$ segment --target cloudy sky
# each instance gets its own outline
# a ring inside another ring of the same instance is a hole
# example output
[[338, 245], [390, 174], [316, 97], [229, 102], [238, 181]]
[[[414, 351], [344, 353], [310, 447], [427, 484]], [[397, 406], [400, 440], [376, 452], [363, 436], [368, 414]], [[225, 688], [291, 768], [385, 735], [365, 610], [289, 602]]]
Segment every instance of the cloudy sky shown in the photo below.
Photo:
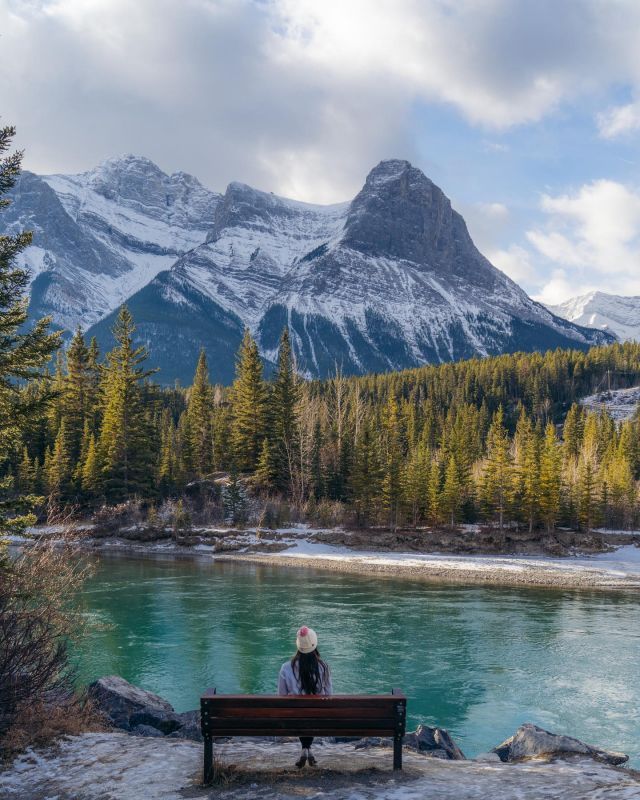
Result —
[[26, 149], [25, 166], [37, 172], [82, 171], [111, 156], [130, 152], [150, 157], [168, 172], [180, 169], [193, 173], [209, 187], [220, 190], [232, 179], [285, 195], [316, 203], [348, 199], [358, 191], [369, 169], [382, 158], [407, 157], [442, 187], [465, 217], [480, 250], [537, 298], [552, 303], [595, 288], [622, 294], [640, 294], [640, 0], [0, 0], [0, 116], [18, 127], [18, 145]]

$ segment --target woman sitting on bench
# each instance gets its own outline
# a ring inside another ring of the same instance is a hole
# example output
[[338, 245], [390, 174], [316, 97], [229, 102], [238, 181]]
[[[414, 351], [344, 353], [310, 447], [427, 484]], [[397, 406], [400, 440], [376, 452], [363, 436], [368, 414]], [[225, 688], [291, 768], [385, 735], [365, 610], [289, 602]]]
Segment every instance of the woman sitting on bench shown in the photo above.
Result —
[[[297, 652], [290, 661], [285, 662], [280, 669], [278, 684], [278, 695], [332, 695], [331, 673], [329, 667], [321, 658], [317, 648], [318, 642], [317, 634], [310, 627], [304, 626], [297, 631], [296, 642]], [[295, 765], [299, 768], [305, 767], [307, 760], [310, 766], [315, 766], [317, 762], [311, 751], [313, 737], [300, 737], [302, 749], [301, 755]]]

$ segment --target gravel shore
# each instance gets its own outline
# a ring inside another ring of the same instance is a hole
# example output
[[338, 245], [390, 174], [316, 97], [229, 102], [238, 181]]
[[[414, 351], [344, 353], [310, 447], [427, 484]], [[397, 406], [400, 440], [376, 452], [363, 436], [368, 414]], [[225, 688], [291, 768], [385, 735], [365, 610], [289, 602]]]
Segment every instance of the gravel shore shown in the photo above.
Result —
[[[601, 560], [597, 558], [579, 558], [551, 559], [527, 557], [499, 557], [397, 554], [338, 552], [305, 552], [305, 548], [293, 549], [279, 553], [228, 554], [216, 556], [216, 560], [254, 563], [289, 567], [308, 568], [387, 576], [404, 577], [438, 583], [566, 588], [597, 590], [640, 590], [640, 572], [635, 564], [626, 570], [623, 562]], [[632, 548], [631, 555], [640, 554], [640, 549]]]

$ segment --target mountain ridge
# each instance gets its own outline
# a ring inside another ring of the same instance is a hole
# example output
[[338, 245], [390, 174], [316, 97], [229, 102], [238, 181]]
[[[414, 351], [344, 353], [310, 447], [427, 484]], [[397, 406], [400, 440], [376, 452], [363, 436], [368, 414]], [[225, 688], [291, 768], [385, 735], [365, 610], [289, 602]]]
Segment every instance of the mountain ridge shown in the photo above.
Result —
[[551, 311], [557, 315], [582, 326], [610, 332], [620, 341], [640, 341], [640, 296], [628, 296], [614, 295], [599, 291], [594, 291], [574, 297], [560, 304], [547, 306]]
[[266, 362], [274, 360], [281, 329], [288, 324], [299, 368], [310, 377], [324, 377], [339, 367], [347, 373], [383, 371], [474, 356], [561, 346], [585, 347], [611, 339], [607, 333], [582, 328], [557, 317], [530, 297], [476, 249], [464, 221], [441, 189], [407, 160], [389, 159], [374, 166], [354, 200], [327, 206], [298, 202], [233, 181], [222, 195], [204, 188], [194, 177], [181, 172], [168, 176], [146, 158], [125, 155], [76, 176], [24, 174], [14, 192], [10, 225], [34, 228], [34, 244], [25, 261], [35, 271], [31, 302], [35, 313], [53, 313], [56, 324], [69, 329], [79, 324], [108, 348], [114, 312], [126, 300], [138, 324], [138, 340], [149, 344], [163, 381], [189, 380], [201, 345], [208, 349], [213, 379], [227, 382], [232, 378], [234, 354], [245, 326], [253, 330]]

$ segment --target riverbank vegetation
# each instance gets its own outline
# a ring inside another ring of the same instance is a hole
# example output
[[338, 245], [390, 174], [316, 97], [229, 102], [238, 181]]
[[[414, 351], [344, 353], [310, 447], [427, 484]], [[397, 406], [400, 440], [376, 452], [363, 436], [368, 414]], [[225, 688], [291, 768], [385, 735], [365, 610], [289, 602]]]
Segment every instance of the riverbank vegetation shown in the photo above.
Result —
[[[268, 379], [255, 341], [247, 330], [237, 356], [236, 379], [230, 387], [210, 385], [205, 353], [201, 353], [191, 387], [162, 387], [146, 365], [147, 346], [136, 341], [134, 319], [123, 306], [113, 327], [114, 347], [104, 355], [77, 330], [65, 349], [45, 321], [28, 322], [25, 294], [30, 276], [13, 262], [30, 241], [28, 233], [1, 238], [0, 285], [0, 533], [24, 530], [38, 504], [40, 519], [52, 512], [126, 521], [128, 507], [141, 510], [150, 525], [188, 526], [195, 513], [199, 522], [282, 524], [292, 519], [360, 526], [449, 526], [472, 521], [498, 527], [513, 525], [543, 532], [563, 526], [588, 530], [599, 525], [627, 528], [639, 525], [640, 419], [636, 416], [618, 426], [605, 411], [588, 414], [576, 401], [607, 383], [614, 389], [640, 383], [640, 344], [630, 343], [580, 350], [512, 354], [363, 377], [344, 377], [338, 368], [328, 381], [305, 381], [296, 371], [288, 330], [283, 331], [275, 366], [270, 364]], [[10, 188], [20, 167], [20, 154], [4, 160], [1, 189]], [[50, 373], [42, 369], [57, 348], [57, 363]], [[5, 150], [14, 131], [6, 128], [1, 143]]]
[[617, 386], [633, 386], [640, 378], [640, 344], [618, 344], [589, 350], [507, 355], [381, 375], [347, 378], [338, 373], [330, 380], [309, 382], [297, 375], [287, 331], [283, 331], [276, 368], [267, 381], [256, 343], [247, 331], [237, 358], [236, 380], [231, 387], [210, 386], [205, 353], [201, 354], [191, 387], [161, 388], [145, 368], [146, 348], [135, 344], [135, 323], [124, 306], [114, 327], [114, 348], [102, 358], [94, 341], [87, 344], [78, 330], [65, 353], [60, 351], [55, 375], [30, 381], [22, 390], [23, 401], [42, 408], [45, 396], [52, 395], [45, 412], [30, 424], [4, 465], [20, 494], [45, 494], [53, 506], [110, 516], [108, 509], [136, 500], [153, 523], [169, 502], [173, 524], [188, 524], [190, 512], [205, 504], [209, 521], [286, 523], [288, 517], [363, 526], [452, 525], [468, 521], [551, 532], [557, 526], [587, 529], [600, 525], [629, 528], [639, 523], [640, 423], [637, 417], [617, 425], [606, 412], [588, 413], [576, 402], [607, 380]]
[[[60, 335], [49, 330], [48, 320], [42, 319], [27, 328], [27, 305], [25, 294], [30, 274], [16, 265], [15, 258], [32, 241], [28, 233], [0, 237], [0, 761], [28, 744], [43, 741], [48, 735], [85, 729], [87, 710], [74, 695], [73, 673], [68, 656], [70, 643], [81, 631], [80, 616], [74, 611], [75, 597], [84, 579], [85, 569], [77, 559], [70, 559], [68, 550], [41, 540], [20, 554], [10, 554], [8, 544], [11, 534], [20, 534], [37, 519], [36, 513], [46, 499], [38, 493], [42, 487], [34, 482], [28, 487], [18, 481], [11, 465], [15, 454], [49, 412], [50, 382], [42, 372], [59, 345]], [[0, 196], [13, 186], [20, 169], [21, 153], [1, 156], [9, 150], [14, 132], [13, 127], [4, 127], [0, 133]], [[0, 210], [7, 205], [6, 199], [0, 199]]]

